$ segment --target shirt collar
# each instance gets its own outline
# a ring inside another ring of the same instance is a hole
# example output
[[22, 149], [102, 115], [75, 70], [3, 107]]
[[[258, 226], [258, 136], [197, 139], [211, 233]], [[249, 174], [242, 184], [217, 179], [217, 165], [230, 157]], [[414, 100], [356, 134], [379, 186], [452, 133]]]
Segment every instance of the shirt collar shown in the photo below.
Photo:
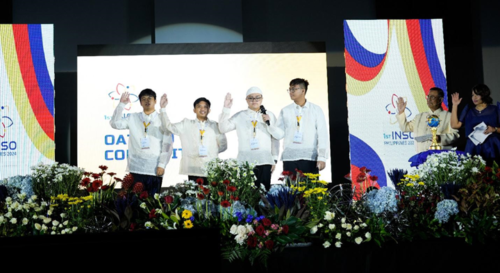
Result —
[[429, 109], [429, 112], [433, 114], [439, 114], [442, 110], [443, 112], [442, 108], [440, 108], [436, 109], [435, 111], [433, 111]]
[[149, 115], [148, 115], [143, 112], [141, 112], [141, 114], [143, 121], [150, 121], [154, 119], [156, 117], [157, 113], [156, 111], [154, 112]]
[[306, 100], [306, 103], [302, 107], [294, 102], [293, 102], [295, 110], [296, 109], [298, 109], [300, 107], [304, 109], [307, 108], [309, 108], [310, 105], [308, 100]]

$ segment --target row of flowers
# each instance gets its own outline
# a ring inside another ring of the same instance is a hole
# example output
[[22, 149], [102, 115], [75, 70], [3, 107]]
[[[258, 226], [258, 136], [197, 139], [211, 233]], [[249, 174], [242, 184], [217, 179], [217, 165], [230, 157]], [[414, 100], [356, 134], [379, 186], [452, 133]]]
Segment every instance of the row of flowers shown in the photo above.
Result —
[[[345, 244], [358, 244], [373, 242], [381, 246], [388, 240], [402, 241], [446, 237], [462, 237], [469, 243], [496, 238], [498, 233], [500, 173], [497, 165], [487, 167], [481, 158], [450, 152], [432, 154], [410, 175], [403, 170], [391, 170], [389, 174], [395, 187], [380, 187], [375, 176], [366, 168], [362, 168], [354, 183], [333, 185], [324, 181], [316, 174], [305, 174], [298, 170], [294, 173], [283, 172], [282, 184], [275, 185], [268, 191], [254, 185], [253, 165], [232, 160], [214, 159], [206, 167], [208, 184], [204, 185], [203, 180], [183, 182], [157, 193], [144, 181], [136, 181], [130, 174], [121, 179], [101, 165], [99, 173], [88, 173], [81, 169], [63, 164], [41, 165], [34, 167], [32, 176], [14, 177], [0, 181], [0, 236], [17, 236], [141, 230], [154, 229], [162, 230], [216, 227], [221, 231], [223, 258], [231, 261], [244, 259], [254, 263], [266, 264], [273, 253], [283, 250], [287, 245], [318, 241], [326, 248], [333, 246], [340, 248]], [[122, 189], [114, 190], [119, 182]]]

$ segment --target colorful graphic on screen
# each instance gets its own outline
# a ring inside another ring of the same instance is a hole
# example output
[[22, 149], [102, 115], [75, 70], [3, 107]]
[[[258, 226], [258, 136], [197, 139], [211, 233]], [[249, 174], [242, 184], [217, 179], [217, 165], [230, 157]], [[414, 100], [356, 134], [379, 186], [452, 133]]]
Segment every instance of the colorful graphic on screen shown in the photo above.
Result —
[[53, 25], [16, 24], [14, 25], [0, 25], [0, 132], [0, 179], [11, 176], [29, 174], [31, 165], [41, 162], [53, 162], [55, 149], [54, 138], [54, 85]]
[[396, 100], [402, 96], [407, 103], [405, 113], [408, 121], [418, 114], [428, 110], [426, 96], [430, 88], [435, 86], [444, 90], [445, 94], [442, 109], [447, 110], [447, 96], [442, 19], [419, 19], [415, 20], [344, 20], [344, 29], [346, 72], [351, 156], [351, 176], [355, 177], [352, 172], [362, 167], [371, 168], [372, 174], [379, 177], [379, 186], [392, 185], [386, 172], [391, 169], [410, 169], [408, 159], [416, 153], [414, 146], [414, 135], [410, 132], [402, 132], [395, 117], [397, 110]]

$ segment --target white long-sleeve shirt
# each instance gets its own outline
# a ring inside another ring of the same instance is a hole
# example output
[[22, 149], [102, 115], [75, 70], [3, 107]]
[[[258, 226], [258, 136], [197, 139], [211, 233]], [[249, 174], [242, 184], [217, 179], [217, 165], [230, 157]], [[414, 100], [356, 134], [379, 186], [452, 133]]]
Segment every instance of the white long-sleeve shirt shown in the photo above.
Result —
[[[157, 111], [147, 116], [144, 112], [132, 113], [125, 118], [121, 118], [125, 105], [124, 103], [120, 103], [116, 108], [110, 121], [111, 128], [121, 130], [129, 130], [128, 151], [127, 172], [156, 176], [156, 167], [165, 168], [171, 157], [173, 148], [172, 143], [172, 137], [170, 133], [161, 129], [161, 121]], [[141, 145], [141, 139], [146, 136], [144, 123], [150, 124], [147, 128], [147, 138], [149, 138], [149, 149], [143, 149]]]
[[[414, 137], [417, 137], [432, 134], [431, 128], [427, 125], [427, 117], [430, 115], [437, 115], [440, 120], [439, 126], [437, 128], [436, 134], [440, 136], [442, 149], [451, 149], [453, 144], [458, 140], [459, 136], [458, 130], [452, 129], [450, 123], [451, 113], [440, 108], [433, 112], [430, 110], [427, 112], [417, 114], [413, 120], [407, 121], [405, 113], [397, 114], [396, 116], [401, 131], [414, 133]], [[431, 140], [420, 142], [415, 140], [415, 148], [418, 153], [428, 150], [432, 143]]]
[[[269, 127], [263, 120], [262, 113], [248, 109], [238, 112], [230, 118], [230, 108], [224, 108], [219, 120], [219, 128], [222, 134], [234, 130], [236, 130], [238, 138], [238, 152], [237, 161], [244, 162], [254, 163], [257, 165], [274, 165], [279, 155], [279, 139], [283, 138], [283, 132], [280, 128], [276, 126], [276, 118], [272, 112], [266, 111], [270, 118], [270, 123]], [[254, 137], [258, 143], [258, 149], [252, 149], [251, 142]], [[251, 121], [256, 121], [255, 132], [255, 137], [254, 134], [254, 127]]]
[[[302, 107], [294, 103], [287, 106], [282, 109], [279, 116], [277, 125], [285, 132], [283, 146], [282, 161], [310, 160], [313, 161], [327, 161], [330, 151], [330, 144], [329, 140], [328, 129], [323, 111], [318, 105], [306, 101], [305, 105]], [[302, 141], [294, 141], [294, 137], [299, 130], [302, 135]], [[297, 116], [300, 116], [300, 126], [297, 126]]]
[[[161, 108], [161, 114], [162, 126], [164, 126], [164, 130], [167, 130], [180, 137], [182, 148], [182, 156], [179, 173], [184, 175], [201, 176], [205, 176], [204, 170], [203, 168], [206, 162], [218, 157], [219, 153], [224, 152], [227, 148], [227, 140], [225, 135], [220, 133], [217, 122], [207, 119], [207, 121], [202, 122], [197, 119], [195, 120], [185, 119], [177, 123], [171, 123], [165, 109]], [[200, 156], [199, 150], [202, 143], [207, 149], [207, 156]], [[203, 139], [201, 139], [200, 129], [205, 130], [203, 134]]]

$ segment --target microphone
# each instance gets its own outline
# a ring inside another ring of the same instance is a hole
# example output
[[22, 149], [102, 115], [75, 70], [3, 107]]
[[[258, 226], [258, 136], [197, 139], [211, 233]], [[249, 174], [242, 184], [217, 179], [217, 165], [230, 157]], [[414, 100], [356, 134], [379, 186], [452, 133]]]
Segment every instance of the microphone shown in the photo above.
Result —
[[[266, 114], [267, 111], [263, 105], [261, 105], [260, 108], [260, 110], [262, 114]], [[268, 119], [266, 122], [267, 125], [270, 125], [270, 121]]]

